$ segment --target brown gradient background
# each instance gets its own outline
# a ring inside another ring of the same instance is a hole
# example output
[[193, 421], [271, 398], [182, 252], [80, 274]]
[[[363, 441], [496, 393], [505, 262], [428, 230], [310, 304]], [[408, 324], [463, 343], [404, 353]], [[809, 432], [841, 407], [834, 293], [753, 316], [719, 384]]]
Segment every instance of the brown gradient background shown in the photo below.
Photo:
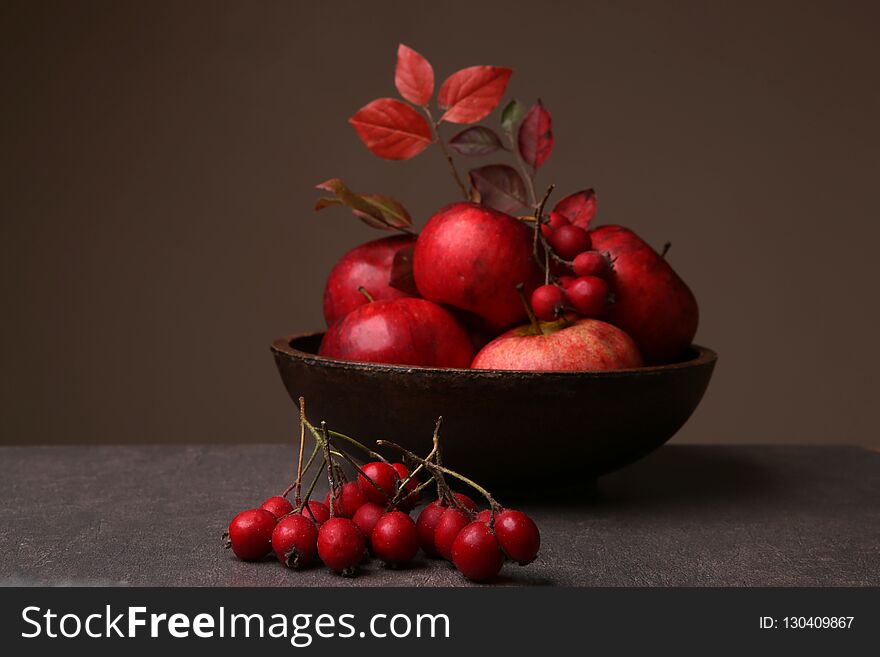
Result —
[[320, 326], [323, 278], [346, 248], [379, 235], [336, 210], [313, 215], [314, 183], [339, 175], [358, 190], [386, 192], [401, 198], [421, 221], [456, 194], [439, 155], [431, 150], [405, 164], [381, 161], [366, 152], [345, 119], [374, 97], [393, 94], [392, 72], [397, 41], [406, 42], [432, 59], [439, 77], [472, 63], [513, 66], [511, 93], [530, 102], [539, 94], [553, 114], [557, 146], [539, 180], [569, 191], [593, 185], [600, 194], [600, 220], [630, 225], [656, 246], [672, 240], [671, 262], [692, 286], [702, 306], [699, 341], [716, 349], [722, 357], [704, 403], [675, 440], [697, 442], [841, 442], [880, 445], [876, 422], [878, 350], [877, 182], [880, 169], [878, 3], [744, 2], [506, 2], [265, 2], [257, 3], [77, 2], [3, 2], [0, 23], [2, 82], [2, 261], [0, 441], [9, 443], [172, 441], [273, 441], [290, 439], [295, 416], [268, 354], [271, 338]]

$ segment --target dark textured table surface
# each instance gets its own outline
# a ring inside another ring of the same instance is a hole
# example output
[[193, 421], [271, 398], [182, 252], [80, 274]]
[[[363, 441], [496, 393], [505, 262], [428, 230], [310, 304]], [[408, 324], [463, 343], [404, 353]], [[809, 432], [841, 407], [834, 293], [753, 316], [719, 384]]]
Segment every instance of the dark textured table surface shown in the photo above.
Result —
[[[880, 585], [880, 453], [854, 447], [724, 446], [668, 446], [637, 464], [600, 480], [595, 488], [584, 483], [563, 491], [535, 490], [515, 504], [531, 513], [541, 527], [543, 543], [540, 558], [528, 568], [506, 565], [499, 583], [533, 585], [732, 585]], [[293, 585], [466, 585], [447, 563], [420, 558], [411, 568], [392, 572], [371, 561], [356, 579], [340, 579], [322, 567], [294, 573], [273, 562], [243, 563], [221, 548], [219, 536], [232, 516], [284, 487], [293, 448], [278, 445], [200, 446], [58, 447], [0, 447], [0, 584], [77, 584], [286, 586]]]

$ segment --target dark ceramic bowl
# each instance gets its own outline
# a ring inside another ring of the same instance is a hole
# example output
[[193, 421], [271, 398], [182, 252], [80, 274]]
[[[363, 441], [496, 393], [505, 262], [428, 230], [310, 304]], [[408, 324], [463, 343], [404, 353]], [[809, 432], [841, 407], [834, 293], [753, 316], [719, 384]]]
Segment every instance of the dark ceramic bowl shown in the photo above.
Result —
[[669, 440], [690, 417], [707, 388], [717, 357], [712, 350], [694, 345], [685, 360], [670, 365], [603, 372], [532, 372], [428, 368], [342, 361], [316, 356], [323, 333], [278, 338], [271, 347], [282, 379], [292, 400], [305, 397], [308, 415], [313, 421], [326, 420], [329, 427], [370, 444], [378, 438], [389, 439], [423, 455], [429, 451], [436, 416], [443, 415], [444, 464], [488, 484], [503, 485], [534, 480], [535, 476], [554, 478], [571, 476], [591, 479], [635, 461]]

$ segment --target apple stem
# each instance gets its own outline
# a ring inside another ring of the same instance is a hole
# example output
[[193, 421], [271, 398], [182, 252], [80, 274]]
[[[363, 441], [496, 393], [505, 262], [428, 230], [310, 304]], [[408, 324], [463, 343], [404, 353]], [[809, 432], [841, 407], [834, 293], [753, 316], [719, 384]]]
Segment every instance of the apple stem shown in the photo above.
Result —
[[451, 174], [466, 201], [471, 199], [467, 189], [462, 180], [453, 159], [446, 146], [439, 132], [438, 124], [434, 119], [432, 114], [428, 106], [424, 106], [423, 109], [431, 125], [434, 138], [447, 162], [449, 166]]
[[668, 241], [667, 241], [664, 245], [660, 254], [660, 258], [665, 258], [672, 245], [672, 243]]
[[357, 289], [367, 300], [367, 301], [371, 303], [375, 301], [374, 297], [367, 291], [365, 287], [361, 286], [360, 285]]
[[529, 302], [524, 293], [524, 284], [520, 283], [516, 287], [517, 292], [525, 308], [532, 327], [536, 335], [543, 335], [543, 331], [539, 322]]

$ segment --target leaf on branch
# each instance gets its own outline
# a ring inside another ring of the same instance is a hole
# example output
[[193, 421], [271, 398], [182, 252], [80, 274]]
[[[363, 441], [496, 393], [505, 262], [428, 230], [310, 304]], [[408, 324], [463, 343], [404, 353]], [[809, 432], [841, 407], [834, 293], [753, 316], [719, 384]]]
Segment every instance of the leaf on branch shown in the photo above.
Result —
[[514, 129], [522, 119], [526, 112], [525, 106], [520, 103], [514, 98], [502, 109], [501, 121], [502, 129], [507, 133], [512, 134]]
[[572, 224], [581, 228], [587, 230], [597, 210], [597, 200], [596, 195], [593, 189], [587, 189], [567, 196], [559, 201], [554, 207], [554, 211], [560, 214]]
[[399, 44], [395, 74], [395, 85], [398, 91], [403, 98], [418, 106], [427, 106], [433, 94], [435, 81], [433, 68], [426, 58], [414, 50], [403, 44]]
[[412, 296], [420, 296], [416, 286], [413, 271], [413, 263], [414, 245], [410, 245], [402, 248], [395, 253], [392, 263], [390, 275], [389, 286], [404, 292]]
[[457, 152], [463, 155], [474, 156], [482, 156], [490, 154], [504, 148], [504, 146], [499, 136], [492, 130], [483, 126], [474, 126], [465, 129], [457, 134], [450, 140], [449, 145]]
[[489, 165], [469, 171], [469, 176], [472, 187], [479, 193], [479, 203], [503, 212], [512, 213], [527, 205], [527, 193], [525, 183], [520, 175], [513, 167], [506, 165]]
[[539, 99], [527, 113], [520, 126], [518, 136], [518, 147], [523, 160], [535, 169], [543, 165], [551, 153], [554, 141], [551, 116]]
[[405, 207], [399, 202], [387, 196], [374, 194], [359, 194], [351, 190], [338, 178], [334, 178], [317, 185], [317, 189], [332, 193], [334, 197], [317, 199], [315, 210], [319, 211], [332, 205], [343, 205], [349, 208], [355, 216], [371, 227], [389, 230], [396, 229], [409, 229], [412, 225], [412, 219]]
[[418, 154], [433, 142], [431, 129], [425, 118], [409, 105], [399, 100], [388, 98], [382, 98], [373, 101], [359, 110], [349, 121], [369, 150], [380, 157], [391, 160], [407, 160]]
[[460, 70], [447, 78], [441, 86], [438, 95], [438, 103], [441, 109], [446, 110], [439, 120], [461, 124], [475, 123], [486, 117], [499, 103], [505, 92], [512, 70], [508, 68], [489, 66], [475, 66]]

